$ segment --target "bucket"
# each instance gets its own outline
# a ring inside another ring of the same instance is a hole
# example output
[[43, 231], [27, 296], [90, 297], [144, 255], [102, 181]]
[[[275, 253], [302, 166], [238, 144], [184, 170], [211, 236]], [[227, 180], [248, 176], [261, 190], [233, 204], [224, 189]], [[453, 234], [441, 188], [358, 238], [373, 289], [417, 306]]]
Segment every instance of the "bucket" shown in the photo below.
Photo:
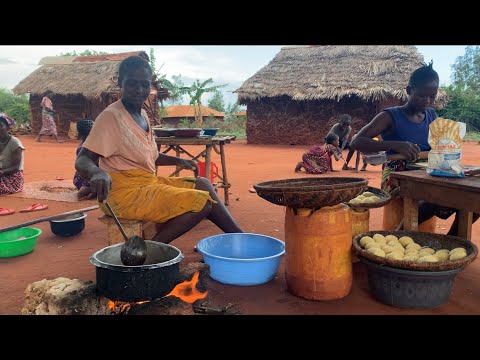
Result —
[[327, 206], [318, 210], [286, 208], [285, 227], [285, 238], [286, 248], [285, 257], [287, 290], [293, 294], [311, 300], [334, 300], [342, 298], [349, 294], [352, 284], [352, 262], [351, 258], [352, 236], [352, 221], [350, 208], [345, 203], [334, 206]]
[[[369, 231], [370, 210], [366, 209], [361, 211], [357, 211], [352, 209], [351, 215], [352, 219], [352, 239], [358, 235]], [[358, 262], [359, 260], [355, 254], [353, 246], [352, 247], [352, 262]]]
[[[218, 175], [218, 169], [217, 165], [213, 162], [211, 162], [210, 172], [210, 176], [209, 179], [211, 183], [213, 183], [216, 176], [217, 177]], [[204, 162], [197, 162], [199, 169], [199, 176], [203, 177], [207, 177], [206, 174], [206, 163]]]

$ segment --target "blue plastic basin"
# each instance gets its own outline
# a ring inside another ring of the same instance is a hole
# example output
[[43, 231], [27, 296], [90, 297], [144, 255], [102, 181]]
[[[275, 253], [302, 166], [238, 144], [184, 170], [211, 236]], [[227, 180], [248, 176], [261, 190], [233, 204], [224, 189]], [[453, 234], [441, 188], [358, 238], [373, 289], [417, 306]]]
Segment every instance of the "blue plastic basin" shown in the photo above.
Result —
[[210, 266], [210, 275], [212, 279], [222, 283], [232, 285], [247, 286], [263, 284], [271, 280], [276, 276], [280, 261], [285, 252], [285, 243], [278, 239], [264, 235], [249, 233], [227, 233], [212, 236], [199, 241], [196, 247], [199, 253], [203, 255], [205, 263]]

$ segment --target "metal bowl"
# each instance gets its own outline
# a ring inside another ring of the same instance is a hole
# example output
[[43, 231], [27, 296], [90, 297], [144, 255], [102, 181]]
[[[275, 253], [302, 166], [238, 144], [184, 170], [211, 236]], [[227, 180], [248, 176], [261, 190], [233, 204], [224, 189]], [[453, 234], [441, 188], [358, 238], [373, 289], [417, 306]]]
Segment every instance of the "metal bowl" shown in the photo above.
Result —
[[87, 214], [83, 213], [79, 213], [81, 214], [70, 215], [63, 218], [53, 219], [55, 220], [50, 220], [50, 227], [53, 234], [63, 237], [67, 237], [75, 235], [83, 231], [85, 227], [85, 219]]

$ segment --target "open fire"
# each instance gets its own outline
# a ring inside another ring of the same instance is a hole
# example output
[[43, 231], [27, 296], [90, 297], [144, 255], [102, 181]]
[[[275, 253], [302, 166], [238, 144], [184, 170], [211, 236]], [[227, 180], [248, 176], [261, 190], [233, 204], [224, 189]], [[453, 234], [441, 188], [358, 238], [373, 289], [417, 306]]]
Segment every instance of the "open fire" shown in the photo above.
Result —
[[[184, 281], [176, 285], [174, 289], [168, 294], [159, 299], [162, 299], [170, 296], [174, 296], [187, 303], [191, 304], [200, 299], [204, 299], [208, 295], [208, 291], [202, 292], [198, 291], [196, 287], [199, 279], [199, 271], [196, 271], [192, 276], [191, 280]], [[111, 314], [122, 315], [126, 315], [130, 310], [133, 306], [148, 303], [152, 301], [127, 302], [115, 301], [109, 300], [108, 304]]]

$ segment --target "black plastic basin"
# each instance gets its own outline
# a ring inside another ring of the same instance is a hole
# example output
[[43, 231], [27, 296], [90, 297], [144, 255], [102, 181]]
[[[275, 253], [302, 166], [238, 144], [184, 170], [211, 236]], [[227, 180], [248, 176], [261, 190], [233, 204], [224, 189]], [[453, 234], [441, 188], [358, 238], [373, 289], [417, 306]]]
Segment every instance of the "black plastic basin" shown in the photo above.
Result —
[[54, 234], [59, 236], [66, 237], [75, 235], [83, 231], [85, 227], [85, 219], [87, 214], [83, 213], [79, 213], [81, 214], [70, 215], [60, 219], [50, 220], [50, 224], [51, 230]]

